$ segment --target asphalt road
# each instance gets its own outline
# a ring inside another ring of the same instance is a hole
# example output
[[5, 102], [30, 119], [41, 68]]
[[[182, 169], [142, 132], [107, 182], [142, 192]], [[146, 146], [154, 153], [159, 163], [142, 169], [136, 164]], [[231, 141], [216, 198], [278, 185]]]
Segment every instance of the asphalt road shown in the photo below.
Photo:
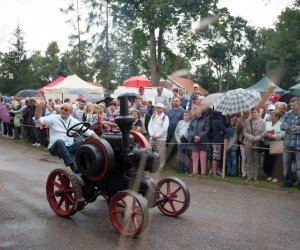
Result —
[[[170, 218], [165, 216], [156, 208], [150, 210], [150, 222], [145, 232], [136, 239], [122, 237], [114, 231], [110, 221], [106, 202], [100, 198], [71, 217], [67, 219], [56, 216], [48, 205], [45, 193], [45, 185], [47, 177], [51, 170], [62, 165], [62, 161], [47, 154], [16, 144], [12, 141], [0, 137], [0, 249], [62, 249], [66, 250], [71, 249], [273, 249], [300, 249], [300, 194], [283, 191], [277, 191], [196, 179], [191, 177], [183, 178], [190, 190], [191, 196], [191, 203], [189, 209], [178, 218]], [[160, 179], [158, 175], [153, 177]]]

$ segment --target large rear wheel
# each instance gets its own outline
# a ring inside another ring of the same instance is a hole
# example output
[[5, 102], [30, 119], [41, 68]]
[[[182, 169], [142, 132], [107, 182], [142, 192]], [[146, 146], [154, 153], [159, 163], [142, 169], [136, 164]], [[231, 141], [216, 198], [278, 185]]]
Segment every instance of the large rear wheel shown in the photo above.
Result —
[[147, 227], [149, 220], [149, 214], [147, 204], [147, 200], [143, 196], [139, 194], [134, 191], [129, 190], [125, 190], [117, 193], [111, 198], [109, 205], [109, 213], [112, 224], [116, 231], [125, 236], [129, 237], [133, 237], [138, 235], [143, 232], [143, 230]]
[[157, 183], [157, 186], [159, 190], [158, 195], [158, 200], [164, 199], [165, 201], [161, 203], [158, 202], [158, 205], [157, 205], [161, 212], [168, 216], [176, 217], [185, 212], [189, 206], [190, 202], [190, 194], [188, 188], [184, 182], [178, 178], [174, 177], [169, 177], [161, 180]]
[[59, 168], [54, 170], [49, 174], [46, 185], [46, 193], [48, 202], [53, 211], [59, 216], [64, 217], [68, 217], [73, 215], [79, 210], [83, 208], [84, 200], [82, 196], [82, 191], [81, 186], [75, 175], [71, 169], [65, 168]]

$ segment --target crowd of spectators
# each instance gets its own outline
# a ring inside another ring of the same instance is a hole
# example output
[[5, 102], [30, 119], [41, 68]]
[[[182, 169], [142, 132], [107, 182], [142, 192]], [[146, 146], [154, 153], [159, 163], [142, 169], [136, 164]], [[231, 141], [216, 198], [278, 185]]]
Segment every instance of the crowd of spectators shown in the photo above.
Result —
[[[292, 98], [289, 104], [290, 112], [287, 103], [275, 101], [271, 98], [267, 100], [263, 109], [256, 107], [248, 111], [230, 115], [225, 115], [201, 104], [204, 98], [199, 91], [199, 84], [194, 84], [194, 92], [187, 98], [183, 89], [173, 89], [173, 97], [169, 100], [164, 94], [164, 87], [158, 87], [154, 102], [148, 100], [143, 88], [139, 88], [138, 97], [129, 99], [129, 110], [134, 119], [132, 129], [143, 134], [148, 140], [150, 144], [155, 146], [161, 157], [160, 167], [162, 171], [166, 166], [177, 164], [177, 168], [180, 173], [187, 173], [192, 176], [200, 174], [204, 176], [208, 175], [216, 176], [221, 175], [222, 164], [224, 155], [224, 139], [227, 139], [226, 154], [226, 176], [239, 176], [247, 181], [257, 181], [260, 177], [275, 182], [281, 181], [285, 187], [291, 187], [294, 182], [300, 190], [300, 98], [296, 97]], [[1, 122], [0, 131], [2, 136], [18, 140], [22, 139], [26, 142], [36, 146], [48, 147], [49, 141], [48, 128], [43, 126], [36, 126], [34, 118], [36, 107], [34, 98], [28, 99], [10, 97], [8, 100], [0, 97], [0, 102], [6, 104], [11, 116], [11, 121], [7, 123]], [[105, 133], [120, 133], [119, 128], [114, 119], [119, 115], [119, 102], [116, 97], [108, 105], [104, 102], [96, 103], [87, 102], [79, 97], [74, 103], [67, 98], [63, 100], [58, 99], [48, 99], [42, 111], [42, 116], [47, 116], [51, 114], [59, 114], [63, 103], [71, 103], [73, 107], [72, 116], [81, 122], [89, 122], [93, 131], [99, 136]], [[282, 153], [270, 154], [269, 145], [274, 141], [284, 141], [284, 149]]]

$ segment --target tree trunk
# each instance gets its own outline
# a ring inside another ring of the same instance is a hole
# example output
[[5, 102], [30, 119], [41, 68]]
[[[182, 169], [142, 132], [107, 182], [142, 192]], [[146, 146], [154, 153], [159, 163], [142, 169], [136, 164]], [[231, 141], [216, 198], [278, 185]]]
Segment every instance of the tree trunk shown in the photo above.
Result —
[[153, 86], [155, 87], [158, 86], [159, 79], [158, 78], [158, 70], [157, 63], [156, 50], [156, 46], [155, 31], [154, 29], [150, 29], [150, 41], [149, 45], [150, 55], [151, 75], [151, 79], [152, 85]]
[[158, 84], [160, 79], [161, 73], [162, 56], [163, 37], [163, 34], [164, 32], [160, 27], [159, 31], [157, 50], [158, 50], [157, 53], [157, 74]]

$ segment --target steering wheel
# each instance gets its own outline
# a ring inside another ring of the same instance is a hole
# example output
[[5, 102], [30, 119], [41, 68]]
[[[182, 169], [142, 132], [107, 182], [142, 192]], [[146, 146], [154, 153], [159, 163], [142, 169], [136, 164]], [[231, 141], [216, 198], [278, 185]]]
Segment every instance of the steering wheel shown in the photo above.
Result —
[[67, 130], [66, 135], [69, 137], [76, 137], [78, 135], [82, 137], [83, 137], [83, 135], [90, 127], [91, 126], [90, 123], [86, 122], [81, 122], [79, 123], [78, 123], [72, 126]]

